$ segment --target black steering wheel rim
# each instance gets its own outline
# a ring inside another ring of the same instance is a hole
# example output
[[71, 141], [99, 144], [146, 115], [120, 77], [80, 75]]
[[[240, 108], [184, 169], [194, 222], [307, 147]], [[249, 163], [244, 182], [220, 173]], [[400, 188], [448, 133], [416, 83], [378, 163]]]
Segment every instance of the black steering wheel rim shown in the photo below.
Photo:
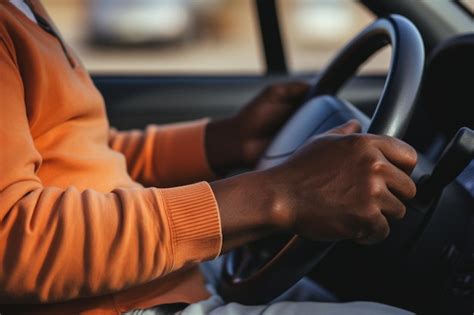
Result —
[[[403, 137], [413, 114], [424, 67], [424, 50], [422, 38], [415, 26], [407, 19], [398, 15], [392, 15], [386, 18], [380, 19], [371, 24], [345, 46], [320, 75], [310, 91], [309, 98], [313, 98], [321, 95], [335, 95], [349, 78], [353, 76], [362, 64], [379, 49], [389, 44], [393, 47], [389, 73], [367, 133], [386, 135], [399, 138]], [[282, 293], [318, 264], [333, 247], [334, 243], [325, 243], [309, 241], [295, 235], [273, 258], [256, 273], [248, 278], [242, 279], [235, 276], [230, 269], [231, 263], [227, 257], [224, 265], [221, 282], [218, 291], [226, 301], [232, 301], [251, 305], [267, 303]]]
[[323, 71], [314, 85], [310, 92], [310, 97], [327, 94], [335, 96], [340, 89], [365, 61], [377, 51], [383, 47], [390, 44], [392, 49], [390, 68], [383, 90], [375, 111], [368, 133], [378, 134], [401, 138], [405, 133], [412, 115], [418, 92], [418, 87], [421, 83], [424, 65], [424, 50], [423, 41], [420, 34], [414, 25], [407, 19], [399, 15], [390, 15], [389, 17], [376, 20], [346, 45]]

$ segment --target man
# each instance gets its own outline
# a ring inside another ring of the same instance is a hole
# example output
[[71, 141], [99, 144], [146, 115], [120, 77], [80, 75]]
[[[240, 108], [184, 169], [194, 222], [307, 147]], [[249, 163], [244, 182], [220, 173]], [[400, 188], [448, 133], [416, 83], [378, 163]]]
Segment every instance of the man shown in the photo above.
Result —
[[281, 84], [267, 89], [232, 118], [214, 122], [200, 121], [192, 123], [159, 127], [151, 126], [145, 131], [120, 132], [109, 129], [102, 98], [76, 57], [62, 41], [39, 1], [0, 0], [0, 301], [3, 305], [0, 312], [27, 311], [64, 314], [81, 313], [113, 314], [143, 310], [157, 314], [167, 312], [169, 306], [181, 306], [184, 314], [211, 312], [223, 314], [267, 311], [301, 313], [320, 310], [324, 314], [349, 309], [353, 312], [403, 313], [398, 309], [373, 303], [337, 304], [307, 303], [286, 303], [252, 309], [234, 304], [226, 305], [216, 296], [210, 298], [197, 264], [248, 242], [279, 232], [296, 233], [313, 240], [353, 239], [366, 245], [383, 239], [390, 233], [387, 218], [402, 218], [406, 212], [402, 201], [414, 197], [415, 187], [409, 176], [416, 162], [416, 152], [405, 143], [388, 137], [355, 134], [359, 129], [357, 122], [350, 122], [312, 141], [282, 166], [217, 181], [212, 180], [234, 168], [254, 165], [277, 131], [291, 115], [304, 97], [307, 87], [304, 83]]

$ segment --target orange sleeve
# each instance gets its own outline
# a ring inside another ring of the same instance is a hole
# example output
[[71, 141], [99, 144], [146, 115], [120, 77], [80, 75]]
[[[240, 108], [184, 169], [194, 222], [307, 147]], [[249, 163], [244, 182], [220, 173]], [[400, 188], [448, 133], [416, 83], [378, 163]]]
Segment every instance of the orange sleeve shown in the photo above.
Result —
[[109, 144], [115, 150], [125, 155], [129, 173], [133, 179], [147, 186], [167, 187], [191, 183], [203, 180], [213, 180], [215, 176], [208, 163], [205, 150], [205, 130], [207, 119], [197, 121], [160, 126], [154, 125], [148, 126], [145, 131], [134, 130], [130, 131], [119, 131], [112, 129], [110, 133]]
[[180, 268], [184, 265], [216, 257], [220, 251], [222, 239], [218, 209], [212, 190], [206, 182], [176, 188], [162, 189], [117, 189], [109, 193], [101, 193], [91, 190], [80, 191], [73, 187], [65, 189], [44, 186], [37, 174], [42, 162], [41, 155], [35, 147], [30, 131], [25, 106], [23, 84], [13, 55], [0, 36], [0, 303], [52, 302], [110, 293], [151, 281]]

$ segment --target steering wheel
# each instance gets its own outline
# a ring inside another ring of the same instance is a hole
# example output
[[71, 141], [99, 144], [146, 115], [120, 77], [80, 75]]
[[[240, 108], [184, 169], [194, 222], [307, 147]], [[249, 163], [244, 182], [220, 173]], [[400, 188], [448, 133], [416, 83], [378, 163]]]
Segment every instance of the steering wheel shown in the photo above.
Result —
[[[403, 137], [414, 111], [419, 87], [421, 83], [424, 66], [424, 46], [421, 36], [415, 26], [407, 19], [397, 14], [377, 20], [366, 28], [344, 47], [317, 79], [310, 90], [307, 101], [284, 126], [269, 147], [258, 165], [258, 169], [265, 169], [281, 163], [302, 145], [311, 136], [325, 131], [354, 117], [362, 122], [364, 132], [390, 136], [399, 138]], [[251, 305], [265, 304], [282, 294], [315, 267], [334, 246], [334, 242], [312, 242], [296, 235], [288, 240], [288, 236], [283, 238], [284, 246], [267, 250], [275, 244], [281, 244], [281, 237], [274, 237], [234, 251], [225, 256], [222, 278], [218, 291], [225, 300]], [[389, 72], [375, 112], [371, 120], [348, 102], [334, 96], [341, 87], [369, 57], [388, 44], [392, 45], [392, 54]], [[261, 253], [266, 253], [260, 260], [257, 256]]]

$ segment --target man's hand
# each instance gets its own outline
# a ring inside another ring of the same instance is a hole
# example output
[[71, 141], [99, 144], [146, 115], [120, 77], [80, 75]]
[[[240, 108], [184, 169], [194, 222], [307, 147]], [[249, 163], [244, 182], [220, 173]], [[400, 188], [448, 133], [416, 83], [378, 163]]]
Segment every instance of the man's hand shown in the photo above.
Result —
[[313, 240], [334, 240], [351, 239], [363, 244], [369, 244], [385, 239], [390, 231], [387, 219], [401, 219], [405, 214], [406, 209], [403, 202], [414, 197], [416, 193], [416, 187], [409, 175], [416, 164], [417, 154], [413, 148], [400, 140], [384, 136], [355, 134], [360, 128], [358, 123], [353, 121], [311, 140], [287, 161], [276, 167], [267, 170], [249, 173], [217, 182], [211, 184], [219, 206], [224, 237], [224, 249], [229, 249], [276, 232], [292, 232]]
[[[416, 187], [409, 175], [415, 166], [417, 159], [416, 151], [407, 144], [397, 139], [385, 136], [353, 134], [344, 136], [344, 131], [318, 137], [301, 149], [284, 164], [268, 172], [276, 198], [276, 211], [283, 214], [282, 226], [306, 237], [316, 240], [329, 240], [354, 239], [360, 243], [372, 243], [385, 239], [388, 235], [390, 230], [387, 218], [400, 219], [404, 217], [406, 209], [403, 202], [414, 197], [416, 193]], [[351, 122], [338, 130], [350, 129]]]
[[227, 119], [210, 122], [206, 132], [206, 150], [211, 167], [217, 172], [222, 174], [233, 168], [254, 166], [258, 161], [279, 130], [301, 104], [309, 88], [308, 84], [301, 82], [293, 82], [273, 85], [267, 88], [235, 115]]

